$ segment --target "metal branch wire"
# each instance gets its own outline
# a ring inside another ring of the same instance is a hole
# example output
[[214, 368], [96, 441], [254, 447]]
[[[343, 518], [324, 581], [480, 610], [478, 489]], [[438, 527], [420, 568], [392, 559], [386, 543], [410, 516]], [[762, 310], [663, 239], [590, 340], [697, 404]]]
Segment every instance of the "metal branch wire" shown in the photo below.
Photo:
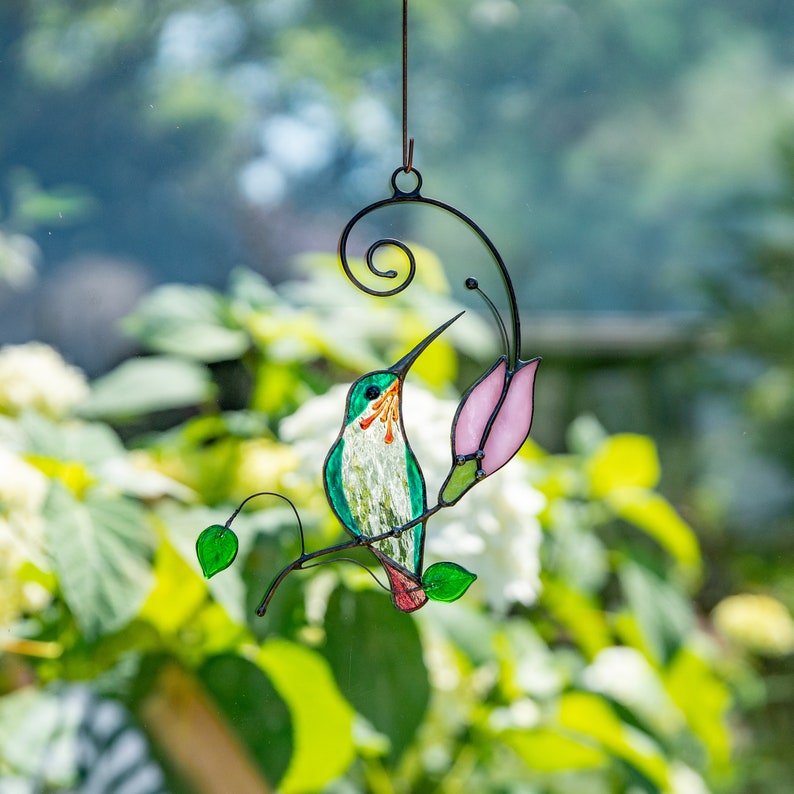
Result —
[[244, 499], [240, 505], [235, 510], [224, 525], [224, 529], [230, 529], [232, 523], [242, 510], [246, 503], [255, 498], [265, 496], [273, 496], [282, 500], [288, 504], [292, 511], [296, 519], [301, 547], [301, 554], [305, 556], [305, 537], [301, 519], [295, 504], [287, 497], [280, 493], [269, 491], [261, 491], [253, 494]]
[[360, 561], [350, 557], [331, 557], [333, 558], [318, 561], [310, 564], [304, 565], [303, 568], [307, 569], [319, 567], [337, 562], [347, 562], [355, 564], [369, 574], [378, 586], [385, 591], [391, 593], [392, 588], [382, 583], [378, 578], [373, 571]]

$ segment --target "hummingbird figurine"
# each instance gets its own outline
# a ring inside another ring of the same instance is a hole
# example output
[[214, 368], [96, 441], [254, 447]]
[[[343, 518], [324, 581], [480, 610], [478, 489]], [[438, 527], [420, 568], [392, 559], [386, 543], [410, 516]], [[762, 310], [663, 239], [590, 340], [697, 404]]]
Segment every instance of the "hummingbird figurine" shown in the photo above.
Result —
[[394, 605], [402, 611], [411, 612], [423, 606], [428, 598], [421, 581], [425, 526], [428, 515], [426, 486], [420, 466], [406, 436], [402, 411], [402, 395], [405, 378], [410, 368], [428, 346], [461, 316], [462, 312], [432, 332], [390, 368], [368, 373], [353, 383], [348, 393], [342, 427], [325, 460], [323, 476], [327, 499], [338, 520], [354, 538], [369, 539], [384, 536], [382, 540], [368, 544], [389, 577]]
[[289, 573], [335, 560], [359, 561], [336, 556], [323, 560], [328, 555], [362, 546], [369, 548], [387, 572], [394, 606], [404, 612], [414, 612], [430, 599], [445, 602], [454, 601], [466, 591], [477, 576], [454, 562], [438, 562], [423, 571], [423, 555], [426, 521], [450, 502], [441, 499], [431, 508], [427, 508], [427, 489], [419, 463], [407, 439], [402, 415], [402, 393], [408, 370], [432, 342], [464, 313], [460, 312], [427, 336], [390, 368], [367, 373], [352, 384], [347, 395], [342, 426], [326, 457], [323, 468], [324, 487], [331, 510], [353, 539], [317, 551], [307, 552], [300, 517], [294, 504], [284, 495], [272, 492], [260, 492], [246, 498], [224, 525], [213, 525], [200, 533], [196, 546], [198, 560], [207, 579], [226, 568], [235, 560], [239, 543], [230, 525], [248, 501], [259, 496], [277, 497], [289, 503], [296, 517], [302, 553], [275, 577], [257, 609], [257, 614], [264, 615], [275, 591]]

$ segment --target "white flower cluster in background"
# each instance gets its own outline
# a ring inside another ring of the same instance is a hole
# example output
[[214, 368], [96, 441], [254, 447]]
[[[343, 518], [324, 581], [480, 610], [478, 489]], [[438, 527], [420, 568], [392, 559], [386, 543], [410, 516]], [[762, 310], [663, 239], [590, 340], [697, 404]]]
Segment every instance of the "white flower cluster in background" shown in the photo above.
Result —
[[42, 511], [48, 488], [48, 481], [44, 474], [9, 450], [0, 446], [0, 551], [0, 626], [7, 625], [15, 620], [21, 612], [41, 608], [49, 599], [49, 593], [42, 587], [32, 582], [21, 581], [16, 575], [25, 564], [31, 563], [44, 572], [49, 568], [43, 551], [44, 539], [44, 525]]
[[[453, 507], [443, 509], [428, 520], [425, 549], [427, 563], [439, 560], [451, 560], [476, 573], [478, 578], [470, 591], [498, 611], [505, 611], [512, 603], [533, 604], [539, 589], [541, 528], [537, 516], [545, 504], [545, 498], [530, 484], [528, 466], [516, 457], [501, 470], [477, 485]], [[439, 490], [452, 464], [450, 432], [457, 402], [438, 398], [421, 388], [407, 384], [404, 389], [403, 411], [407, 437], [426, 479], [429, 507], [436, 503]], [[323, 395], [310, 400], [279, 426], [281, 439], [292, 446], [300, 461], [291, 484], [298, 487], [320, 482], [323, 462], [341, 427], [348, 385], [337, 385]]]
[[701, 776], [693, 769], [681, 763], [673, 763], [671, 771], [670, 790], [671, 794], [711, 794], [710, 790]]
[[[0, 627], [12, 624], [22, 613], [41, 609], [52, 597], [47, 589], [31, 579], [31, 567], [46, 575], [51, 570], [44, 549], [44, 521], [42, 513], [48, 490], [48, 479], [42, 472], [19, 455], [11, 436], [0, 438]], [[5, 346], [0, 349], [0, 414], [16, 416], [28, 409], [54, 418], [64, 417], [79, 402], [88, 395], [88, 384], [82, 372], [66, 363], [54, 349], [42, 343], [32, 342], [26, 344]]]
[[29, 408], [53, 418], [65, 416], [73, 407], [88, 395], [89, 389], [85, 376], [80, 370], [67, 364], [59, 354], [49, 346], [35, 341], [25, 344], [4, 346], [0, 351], [0, 412], [14, 416]]

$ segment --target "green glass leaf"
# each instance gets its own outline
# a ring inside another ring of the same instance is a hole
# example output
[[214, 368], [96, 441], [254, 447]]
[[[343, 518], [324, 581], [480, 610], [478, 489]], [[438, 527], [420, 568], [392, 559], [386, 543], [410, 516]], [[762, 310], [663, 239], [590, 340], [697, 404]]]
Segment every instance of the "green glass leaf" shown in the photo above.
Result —
[[461, 597], [472, 583], [476, 580], [477, 576], [454, 562], [445, 561], [433, 564], [425, 572], [422, 579], [423, 586], [429, 598], [436, 601], [448, 603], [456, 600]]
[[204, 575], [208, 579], [231, 565], [237, 555], [239, 544], [237, 537], [231, 529], [217, 524], [204, 529], [196, 541], [196, 553]]

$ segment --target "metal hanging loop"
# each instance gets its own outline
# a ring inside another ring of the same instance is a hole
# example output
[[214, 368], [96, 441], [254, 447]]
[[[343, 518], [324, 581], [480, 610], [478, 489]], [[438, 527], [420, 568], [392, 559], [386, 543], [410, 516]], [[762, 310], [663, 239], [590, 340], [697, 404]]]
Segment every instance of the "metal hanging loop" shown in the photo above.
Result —
[[[521, 351], [520, 324], [516, 297], [511, 278], [501, 255], [489, 237], [475, 221], [457, 208], [442, 201], [421, 195], [422, 179], [420, 172], [413, 167], [408, 173], [403, 166], [394, 171], [391, 177], [393, 195], [389, 198], [375, 202], [358, 211], [350, 220], [341, 233], [338, 249], [339, 260], [347, 277], [358, 289], [367, 294], [380, 297], [393, 296], [405, 290], [413, 280], [416, 272], [416, 258], [407, 243], [391, 238], [380, 238], [370, 245], [364, 255], [370, 273], [379, 278], [396, 279], [399, 274], [394, 270], [379, 270], [374, 263], [374, 253], [383, 247], [397, 248], [407, 260], [409, 270], [395, 286], [387, 289], [377, 289], [362, 282], [354, 273], [350, 265], [347, 248], [350, 235], [353, 229], [362, 218], [384, 207], [402, 204], [422, 204], [438, 208], [453, 216], [466, 225], [487, 249], [499, 272], [506, 292], [509, 308], [511, 337], [508, 342], [508, 359], [512, 368], [516, 367]], [[406, 174], [415, 180], [414, 187], [408, 190], [400, 188], [397, 181], [399, 176]], [[467, 288], [477, 289], [476, 279], [467, 279]]]

